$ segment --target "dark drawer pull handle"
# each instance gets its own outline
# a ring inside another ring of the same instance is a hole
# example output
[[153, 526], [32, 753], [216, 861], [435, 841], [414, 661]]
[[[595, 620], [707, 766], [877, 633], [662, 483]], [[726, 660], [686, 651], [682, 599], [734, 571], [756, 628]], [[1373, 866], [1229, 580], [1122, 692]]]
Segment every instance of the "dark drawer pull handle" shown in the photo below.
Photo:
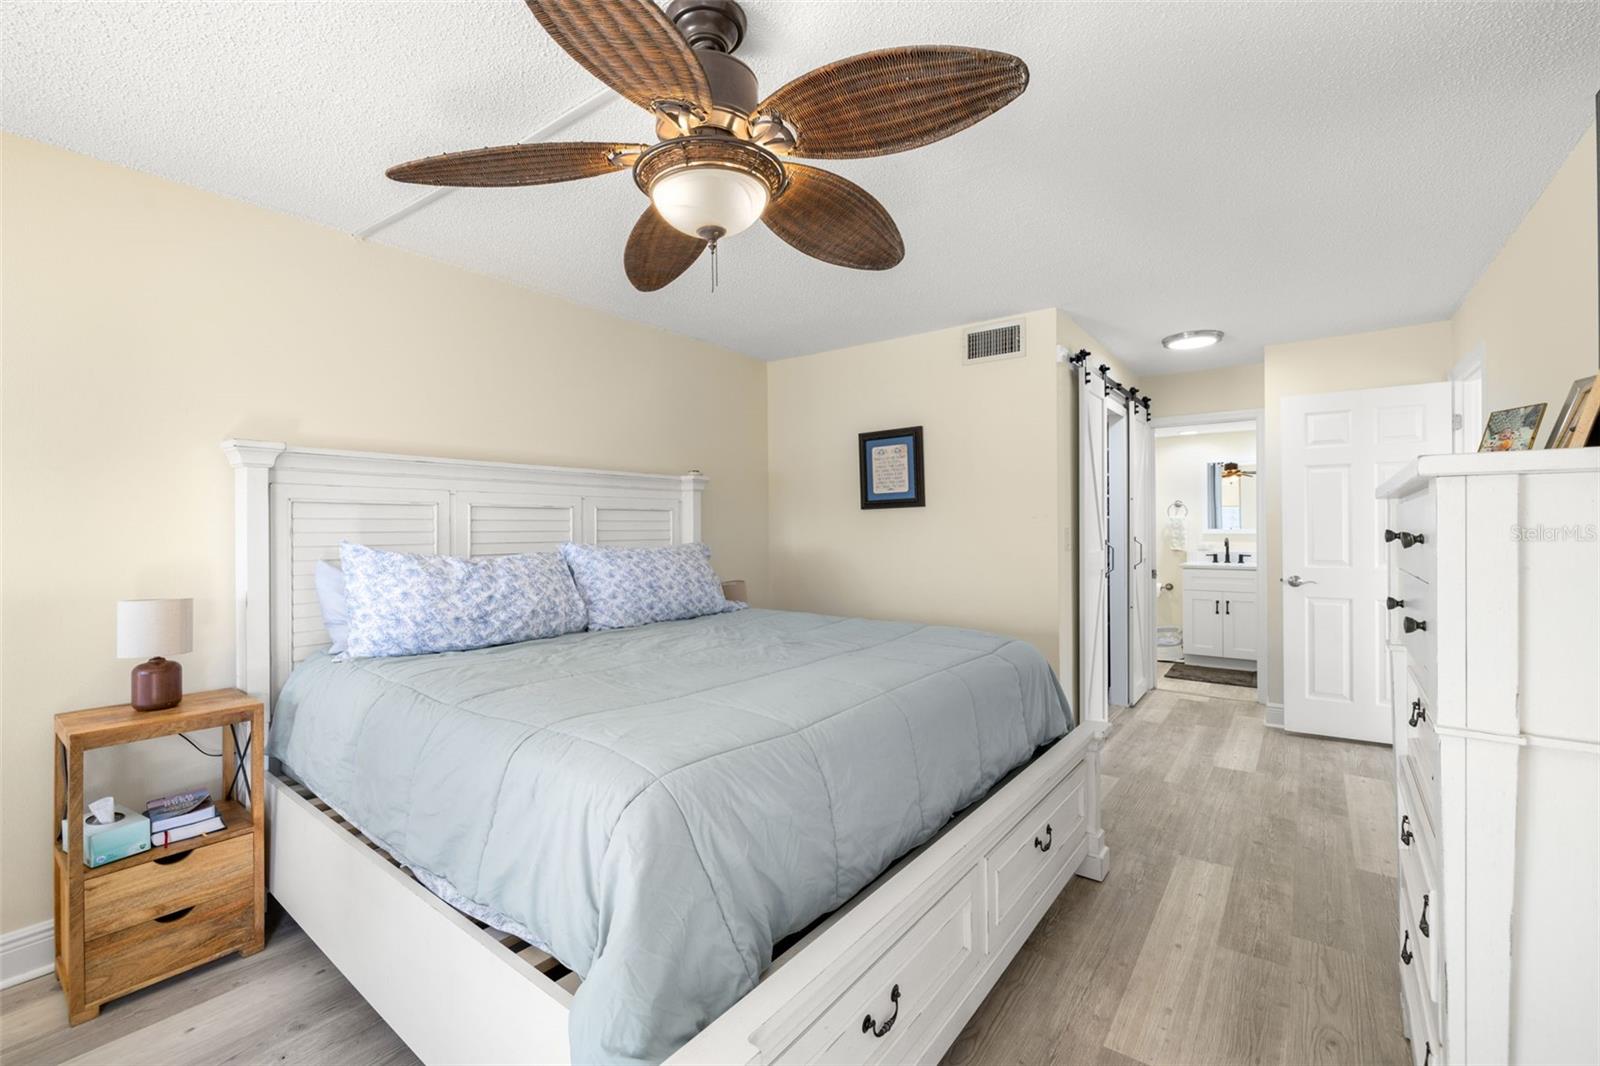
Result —
[[1403, 629], [1405, 633], [1410, 633], [1427, 630], [1427, 621], [1415, 619], [1407, 615], [1403, 620]]
[[178, 921], [185, 917], [195, 908], [191, 905], [165, 915], [157, 917], [153, 920], [159, 923], [170, 923]]
[[1399, 835], [1400, 841], [1404, 846], [1410, 846], [1414, 838], [1414, 834], [1409, 828], [1409, 815], [1403, 815], [1400, 824], [1400, 831]]
[[1400, 957], [1403, 964], [1408, 965], [1413, 961], [1414, 955], [1409, 948], [1409, 930], [1405, 930], [1402, 948], [1400, 953]]
[[160, 857], [153, 860], [156, 864], [163, 865], [172, 865], [180, 862], [188, 858], [197, 850], [192, 848], [191, 849], [171, 855]]
[[1422, 897], [1421, 915], [1418, 922], [1418, 928], [1420, 933], [1425, 937], [1430, 936], [1430, 927], [1427, 918], [1427, 914], [1430, 902], [1430, 895], [1425, 893]]
[[1385, 530], [1384, 538], [1386, 542], [1399, 541], [1403, 550], [1416, 545], [1425, 543], [1425, 536], [1421, 534], [1414, 534], [1402, 531]]
[[1423, 1066], [1431, 1066], [1431, 1041], [1425, 1041], [1425, 1057]]
[[1037, 835], [1034, 839], [1034, 845], [1041, 853], [1049, 851], [1053, 845], [1053, 826], [1047, 822], [1045, 838], [1042, 841]]
[[894, 1009], [892, 1014], [879, 1026], [875, 1024], [873, 1017], [869, 1014], [865, 1016], [862, 1027], [862, 1033], [871, 1033], [876, 1038], [881, 1038], [889, 1033], [898, 1017], [898, 1007], [900, 999], [900, 989], [896, 983], [891, 990], [890, 999]]
[[1408, 721], [1410, 726], [1414, 728], [1418, 726], [1419, 722], [1427, 718], [1426, 711], [1420, 698], [1412, 700], [1412, 713]]
[[1214, 615], [1220, 613], [1220, 601], [1214, 600]]
[[1393, 610], [1405, 606], [1405, 600], [1399, 599], [1390, 596], [1386, 598], [1386, 605], [1388, 610]]

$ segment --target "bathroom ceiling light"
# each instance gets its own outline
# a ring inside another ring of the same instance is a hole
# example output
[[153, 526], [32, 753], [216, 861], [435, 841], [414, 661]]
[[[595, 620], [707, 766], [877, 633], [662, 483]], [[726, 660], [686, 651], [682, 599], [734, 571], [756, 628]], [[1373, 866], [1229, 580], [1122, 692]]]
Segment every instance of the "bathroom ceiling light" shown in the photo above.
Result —
[[1197, 350], [1210, 347], [1220, 342], [1225, 334], [1219, 330], [1193, 330], [1177, 333], [1163, 338], [1162, 343], [1168, 350], [1183, 351]]

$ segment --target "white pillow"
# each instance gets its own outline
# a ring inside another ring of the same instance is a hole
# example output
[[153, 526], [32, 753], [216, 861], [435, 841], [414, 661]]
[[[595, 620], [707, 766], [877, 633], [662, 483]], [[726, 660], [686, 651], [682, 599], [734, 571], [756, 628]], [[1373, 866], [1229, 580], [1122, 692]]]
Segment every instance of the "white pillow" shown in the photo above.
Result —
[[318, 560], [314, 570], [315, 588], [325, 628], [330, 639], [329, 653], [335, 655], [343, 653], [347, 642], [348, 620], [344, 576], [340, 568], [325, 560]]

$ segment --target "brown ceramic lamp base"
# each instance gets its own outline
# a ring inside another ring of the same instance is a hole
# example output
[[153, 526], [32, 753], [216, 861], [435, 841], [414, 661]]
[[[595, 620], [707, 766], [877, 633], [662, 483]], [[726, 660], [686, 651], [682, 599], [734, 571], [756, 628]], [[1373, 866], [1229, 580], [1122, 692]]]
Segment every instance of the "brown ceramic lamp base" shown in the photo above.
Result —
[[130, 705], [137, 711], [152, 711], [168, 709], [178, 705], [182, 698], [182, 671], [179, 663], [159, 657], [155, 657], [134, 667], [131, 674], [131, 694]]

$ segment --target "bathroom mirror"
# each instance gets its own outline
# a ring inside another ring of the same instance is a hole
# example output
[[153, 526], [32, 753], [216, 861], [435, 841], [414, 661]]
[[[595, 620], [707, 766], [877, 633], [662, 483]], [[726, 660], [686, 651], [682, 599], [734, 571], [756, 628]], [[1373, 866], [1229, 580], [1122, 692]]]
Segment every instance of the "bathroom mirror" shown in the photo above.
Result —
[[1254, 533], [1256, 522], [1255, 464], [1251, 462], [1228, 460], [1207, 463], [1208, 504], [1207, 509], [1207, 532], [1223, 532]]

